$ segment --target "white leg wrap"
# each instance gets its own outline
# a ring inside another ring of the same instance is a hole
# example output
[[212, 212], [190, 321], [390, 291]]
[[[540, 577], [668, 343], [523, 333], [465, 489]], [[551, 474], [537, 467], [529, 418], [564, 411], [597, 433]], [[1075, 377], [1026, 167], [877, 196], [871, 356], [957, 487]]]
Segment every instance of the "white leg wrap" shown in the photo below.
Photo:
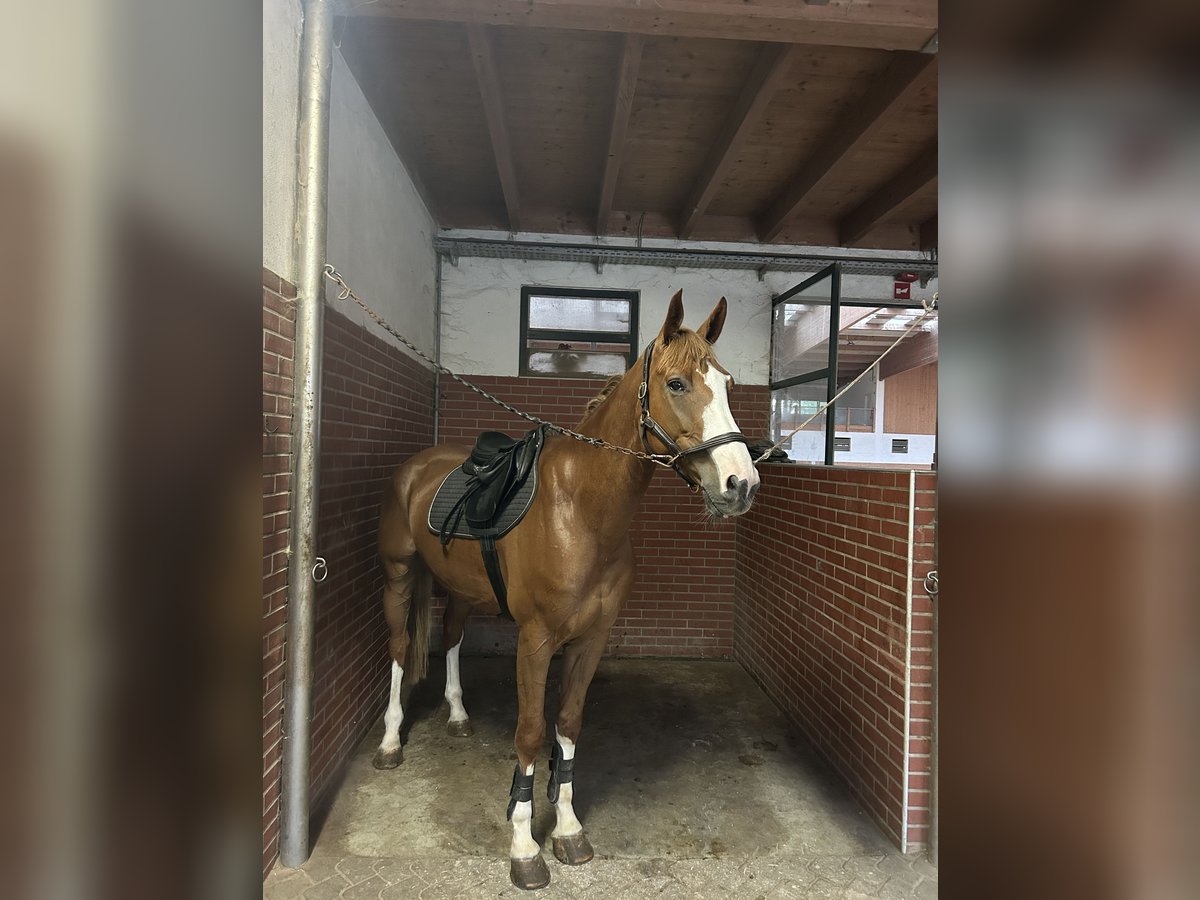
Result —
[[[512, 859], [530, 859], [540, 854], [540, 847], [532, 837], [531, 826], [533, 807], [532, 801], [516, 802], [511, 818], [513, 833], [510, 855]], [[526, 768], [525, 775], [531, 775], [535, 769], [532, 764]]]
[[400, 747], [400, 731], [403, 720], [403, 714], [401, 706], [401, 689], [403, 677], [403, 668], [393, 660], [392, 667], [391, 684], [388, 707], [384, 719], [385, 727], [380, 749], [384, 751], [391, 751]]
[[[573, 810], [573, 783], [565, 783], [560, 786], [558, 800], [556, 804], [556, 823], [552, 833], [552, 837], [562, 837], [577, 834], [583, 830], [581, 825]], [[570, 760], [574, 758], [576, 748], [574, 742], [559, 734], [556, 727], [555, 736], [564, 760]]]
[[446, 681], [445, 698], [450, 708], [449, 722], [460, 722], [468, 719], [468, 715], [462, 702], [462, 690], [460, 678], [459, 656], [462, 640], [446, 653]]

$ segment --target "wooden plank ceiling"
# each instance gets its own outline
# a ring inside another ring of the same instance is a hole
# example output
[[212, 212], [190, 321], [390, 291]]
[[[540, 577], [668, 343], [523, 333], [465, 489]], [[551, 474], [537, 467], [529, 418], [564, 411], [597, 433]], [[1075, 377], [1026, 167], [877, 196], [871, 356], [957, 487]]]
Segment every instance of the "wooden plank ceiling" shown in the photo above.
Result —
[[936, 0], [876, 0], [871, 5], [842, 0], [655, 0], [382, 0], [351, 5], [337, 25], [341, 51], [440, 226], [470, 228], [909, 249], [937, 244], [937, 56], [921, 51], [937, 33]]

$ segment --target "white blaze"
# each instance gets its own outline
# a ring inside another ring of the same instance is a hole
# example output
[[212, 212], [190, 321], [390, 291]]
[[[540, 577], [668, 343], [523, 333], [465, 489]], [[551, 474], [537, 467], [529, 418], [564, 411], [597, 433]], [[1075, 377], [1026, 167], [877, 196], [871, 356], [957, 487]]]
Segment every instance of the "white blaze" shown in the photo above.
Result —
[[445, 697], [450, 707], [449, 722], [460, 722], [468, 719], [468, 715], [462, 702], [462, 689], [460, 679], [459, 656], [462, 640], [448, 651], [446, 657], [447, 674], [446, 681]]
[[[702, 412], [702, 440], [708, 440], [724, 433], [741, 432], [730, 411], [728, 400], [730, 376], [721, 372], [716, 366], [709, 364], [703, 378], [712, 393], [712, 399]], [[759, 483], [759, 477], [746, 446], [739, 442], [731, 442], [714, 448], [710, 453], [718, 472], [719, 491], [723, 492], [731, 475], [748, 481], [751, 488]]]
[[[552, 832], [552, 837], [563, 837], [577, 834], [583, 830], [581, 825], [573, 810], [573, 782], [560, 785], [559, 799], [556, 804], [556, 825]], [[575, 752], [575, 744], [569, 739], [560, 735], [556, 727], [555, 733], [557, 742], [562, 752], [563, 760], [572, 760]]]
[[391, 751], [400, 747], [400, 730], [403, 720], [403, 715], [401, 707], [401, 691], [403, 676], [403, 668], [393, 660], [392, 667], [391, 684], [388, 707], [384, 717], [385, 727], [380, 749], [384, 751]]
[[[540, 854], [540, 848], [537, 842], [532, 838], [531, 827], [533, 801], [523, 801], [515, 804], [512, 816], [513, 835], [510, 852], [510, 859], [530, 859]], [[534, 765], [532, 764], [526, 768], [525, 775], [532, 775], [534, 771]]]

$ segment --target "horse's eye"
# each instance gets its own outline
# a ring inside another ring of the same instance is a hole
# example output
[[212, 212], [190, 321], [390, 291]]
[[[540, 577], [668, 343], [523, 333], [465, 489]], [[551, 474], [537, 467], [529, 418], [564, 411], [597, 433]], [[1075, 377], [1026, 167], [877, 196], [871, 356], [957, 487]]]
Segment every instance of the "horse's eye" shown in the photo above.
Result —
[[681, 379], [673, 378], [668, 381], [668, 386], [670, 390], [676, 393], [681, 393], [686, 389], [686, 385]]

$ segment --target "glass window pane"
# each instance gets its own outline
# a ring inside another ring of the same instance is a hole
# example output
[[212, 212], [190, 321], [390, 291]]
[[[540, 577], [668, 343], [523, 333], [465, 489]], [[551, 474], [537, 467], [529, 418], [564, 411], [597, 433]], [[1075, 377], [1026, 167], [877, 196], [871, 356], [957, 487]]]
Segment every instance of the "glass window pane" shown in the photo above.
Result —
[[625, 334], [630, 333], [631, 305], [629, 300], [609, 298], [541, 296], [534, 294], [529, 296], [529, 328], [536, 329], [579, 331], [606, 331]]
[[775, 306], [773, 313], [773, 329], [771, 379], [776, 382], [824, 368], [828, 365], [832, 281], [832, 277], [825, 277], [782, 303]]
[[772, 381], [779, 381], [824, 368], [828, 365], [830, 307], [798, 303], [784, 302], [775, 307], [772, 377]]
[[[772, 392], [771, 403], [772, 441], [776, 441], [814, 415], [827, 398], [827, 380], [820, 379]], [[812, 462], [824, 462], [825, 428], [825, 413], [821, 411], [786, 443], [782, 447], [792, 460]]]
[[599, 377], [607, 377], [625, 373], [629, 367], [628, 358], [628, 351], [617, 352], [564, 350], [530, 350], [528, 358], [528, 368], [530, 372], [540, 375], [561, 375], [568, 376], [591, 375]]

